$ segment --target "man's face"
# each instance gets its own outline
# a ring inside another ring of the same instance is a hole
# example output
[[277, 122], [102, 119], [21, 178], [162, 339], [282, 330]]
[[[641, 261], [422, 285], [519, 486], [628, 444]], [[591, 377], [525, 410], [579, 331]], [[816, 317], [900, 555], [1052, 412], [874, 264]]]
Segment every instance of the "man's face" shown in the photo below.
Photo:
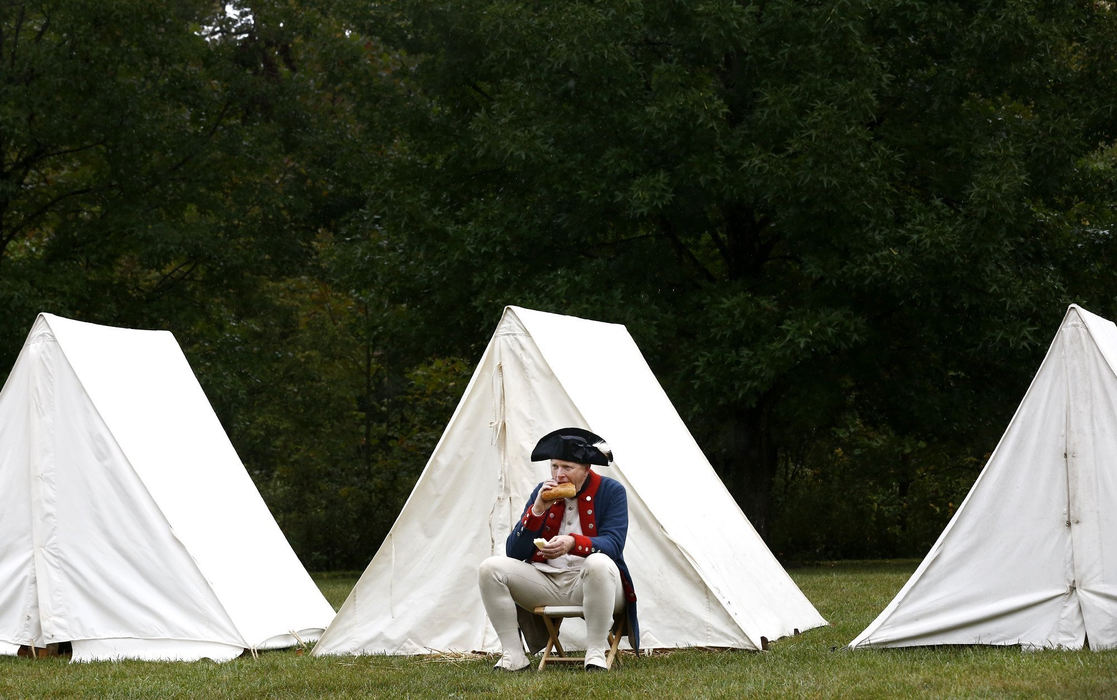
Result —
[[551, 459], [551, 468], [552, 478], [559, 483], [570, 482], [580, 489], [588, 474], [589, 468], [589, 464], [583, 464], [556, 459]]

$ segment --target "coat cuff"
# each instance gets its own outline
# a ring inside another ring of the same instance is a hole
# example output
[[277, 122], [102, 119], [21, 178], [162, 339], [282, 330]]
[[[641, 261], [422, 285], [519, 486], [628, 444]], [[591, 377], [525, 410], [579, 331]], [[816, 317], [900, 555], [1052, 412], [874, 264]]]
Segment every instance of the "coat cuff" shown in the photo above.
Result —
[[575, 541], [574, 546], [569, 553], [572, 555], [586, 557], [595, 551], [591, 538], [584, 535], [576, 534], [571, 534]]
[[546, 514], [545, 510], [543, 515], [535, 516], [532, 511], [532, 506], [529, 505], [525, 511], [521, 519], [521, 524], [525, 530], [534, 532], [539, 530], [542, 528]]

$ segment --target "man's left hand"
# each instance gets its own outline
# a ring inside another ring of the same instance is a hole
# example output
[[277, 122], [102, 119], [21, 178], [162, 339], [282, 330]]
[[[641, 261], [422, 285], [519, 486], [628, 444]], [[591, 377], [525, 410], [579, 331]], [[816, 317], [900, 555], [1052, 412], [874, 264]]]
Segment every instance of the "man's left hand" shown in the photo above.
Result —
[[573, 536], [569, 535], [558, 535], [550, 539], [540, 550], [546, 559], [553, 559], [568, 553], [575, 547], [575, 540]]

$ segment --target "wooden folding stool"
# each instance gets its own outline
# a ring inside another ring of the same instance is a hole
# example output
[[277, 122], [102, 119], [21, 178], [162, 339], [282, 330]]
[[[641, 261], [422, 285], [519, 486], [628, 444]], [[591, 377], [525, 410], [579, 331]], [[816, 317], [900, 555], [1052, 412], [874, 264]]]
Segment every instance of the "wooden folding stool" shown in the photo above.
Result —
[[[549, 663], [584, 663], [584, 658], [568, 656], [562, 647], [559, 638], [559, 631], [563, 620], [572, 617], [584, 618], [583, 606], [578, 605], [549, 605], [534, 608], [533, 613], [542, 617], [549, 637], [537, 669], [541, 670]], [[621, 640], [628, 632], [628, 624], [627, 611], [622, 609], [615, 617], [608, 636], [610, 646], [606, 656], [606, 668], [611, 668], [615, 660], [619, 664], [618, 648]]]

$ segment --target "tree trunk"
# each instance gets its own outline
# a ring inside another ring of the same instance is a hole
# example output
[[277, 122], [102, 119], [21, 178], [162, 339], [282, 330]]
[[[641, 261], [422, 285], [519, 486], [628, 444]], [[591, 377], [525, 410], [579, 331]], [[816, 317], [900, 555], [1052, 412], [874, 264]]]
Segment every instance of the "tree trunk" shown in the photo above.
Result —
[[770, 519], [770, 505], [773, 482], [778, 462], [778, 452], [770, 431], [769, 411], [766, 401], [755, 407], [738, 409], [734, 413], [720, 432], [715, 465], [728, 489], [758, 532], [763, 538], [767, 538]]

